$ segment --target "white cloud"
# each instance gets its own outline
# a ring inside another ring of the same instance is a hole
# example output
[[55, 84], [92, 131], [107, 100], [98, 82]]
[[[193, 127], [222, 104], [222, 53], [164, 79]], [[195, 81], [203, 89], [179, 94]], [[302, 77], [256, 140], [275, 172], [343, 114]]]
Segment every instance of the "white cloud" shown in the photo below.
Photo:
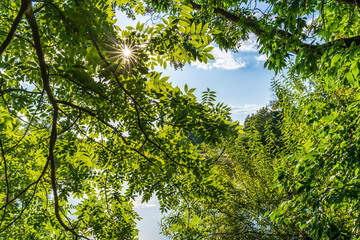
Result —
[[263, 14], [260, 12], [256, 12], [253, 16], [259, 19], [259, 18], [263, 17]]
[[308, 17], [306, 20], [306, 24], [309, 26], [313, 24], [313, 22], [314, 24], [316, 20], [317, 22], [317, 19], [321, 16], [318, 14], [313, 15], [312, 17]]
[[259, 62], [264, 62], [268, 59], [266, 55], [258, 55], [260, 56], [255, 56], [255, 59]]
[[148, 208], [155, 207], [159, 204], [157, 204], [157, 200], [156, 197], [153, 196], [148, 202], [141, 203], [142, 199], [142, 196], [139, 196], [135, 198], [135, 201], [133, 201], [134, 208]]
[[264, 107], [259, 105], [253, 104], [244, 104], [246, 105], [238, 106], [231, 106], [232, 111], [231, 109], [232, 114], [244, 114], [248, 115], [254, 113], [262, 107]]
[[211, 63], [206, 64], [202, 62], [197, 61], [193, 63], [192, 64], [192, 65], [197, 67], [198, 68], [207, 70], [208, 69], [212, 69], [213, 67]]
[[239, 47], [238, 51], [243, 52], [258, 52], [257, 36], [256, 35], [251, 33], [250, 35], [249, 33], [249, 39], [245, 41], [242, 42], [240, 48]]
[[196, 62], [192, 64], [198, 68], [205, 69], [210, 69], [217, 68], [227, 70], [234, 70], [245, 67], [246, 63], [243, 59], [239, 57], [235, 57], [233, 53], [229, 51], [227, 52], [217, 47], [214, 47], [214, 48], [211, 52], [215, 59], [214, 61], [209, 61], [207, 64], [196, 61]]

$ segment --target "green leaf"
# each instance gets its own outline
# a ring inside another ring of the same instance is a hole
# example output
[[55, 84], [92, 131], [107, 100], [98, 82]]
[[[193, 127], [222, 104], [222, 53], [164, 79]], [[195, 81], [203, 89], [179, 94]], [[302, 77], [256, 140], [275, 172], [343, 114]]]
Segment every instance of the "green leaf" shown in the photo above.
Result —
[[334, 55], [331, 61], [331, 66], [334, 66], [338, 61], [341, 57], [341, 54], [338, 54]]
[[207, 32], [209, 25], [209, 23], [205, 23], [207, 24], [204, 24], [203, 29], [202, 27], [201, 33], [204, 34]]
[[196, 28], [196, 33], [197, 35], [201, 33], [202, 27], [202, 23], [201, 23], [197, 25]]
[[194, 21], [191, 25], [191, 34], [195, 34], [195, 31], [196, 27]]
[[193, 12], [193, 9], [191, 7], [184, 5], [183, 6], [182, 4], [181, 9], [187, 12]]
[[212, 54], [208, 53], [206, 53], [206, 55], [209, 59], [214, 60], [215, 60], [215, 59]]
[[207, 52], [209, 52], [213, 50], [215, 48], [211, 46], [208, 47], [207, 47], [202, 51]]
[[186, 19], [191, 19], [192, 17], [192, 15], [185, 11], [181, 11], [180, 14], [182, 16]]

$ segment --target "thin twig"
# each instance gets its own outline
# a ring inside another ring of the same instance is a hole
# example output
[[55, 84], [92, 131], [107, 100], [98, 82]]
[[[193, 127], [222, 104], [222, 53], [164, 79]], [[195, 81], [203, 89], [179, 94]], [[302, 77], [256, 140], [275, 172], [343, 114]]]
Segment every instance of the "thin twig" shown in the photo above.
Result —
[[1, 142], [1, 137], [0, 140], [1, 153], [4, 163], [5, 178], [6, 186], [6, 191], [5, 206], [3, 215], [0, 222], [0, 228], [5, 218], [8, 204], [9, 199], [10, 187], [8, 176], [7, 162], [5, 156], [5, 154], [2, 141]]
[[[137, 122], [141, 132], [142, 132], [147, 140], [151, 143], [158, 149], [165, 154], [166, 157], [171, 161], [180, 166], [191, 168], [191, 166], [188, 166], [177, 161], [170, 156], [167, 152], [151, 139], [150, 139], [148, 135], [144, 129], [141, 123], [140, 115], [138, 107], [139, 105], [132, 95], [128, 92], [124, 86], [119, 80], [115, 72], [110, 68], [113, 75], [117, 83], [124, 92], [131, 99], [134, 104], [134, 107], [136, 112]], [[109, 67], [112, 65], [106, 60], [106, 59], [101, 52], [99, 47], [94, 38], [92, 36], [92, 41], [94, 45], [97, 50], [98, 54], [105, 64]]]

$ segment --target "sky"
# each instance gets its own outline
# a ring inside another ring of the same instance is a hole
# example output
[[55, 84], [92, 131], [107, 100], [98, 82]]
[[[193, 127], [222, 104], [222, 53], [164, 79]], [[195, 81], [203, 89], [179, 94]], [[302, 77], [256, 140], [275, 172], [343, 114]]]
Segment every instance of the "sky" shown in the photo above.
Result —
[[[183, 89], [186, 83], [189, 88], [196, 88], [195, 94], [199, 99], [202, 92], [209, 88], [217, 93], [217, 101], [222, 102], [228, 105], [232, 108], [232, 116], [233, 120], [238, 120], [242, 125], [247, 115], [254, 113], [262, 107], [267, 105], [272, 98], [272, 93], [270, 87], [271, 80], [274, 76], [274, 72], [264, 68], [264, 64], [267, 59], [266, 55], [259, 55], [257, 47], [256, 36], [251, 34], [246, 42], [243, 43], [236, 53], [228, 51], [221, 50], [214, 44], [211, 45], [215, 48], [211, 52], [216, 60], [209, 60], [207, 64], [196, 62], [190, 65], [186, 65], [182, 70], [175, 70], [169, 66], [167, 69], [156, 69], [163, 72], [163, 76], [170, 76], [169, 81]], [[118, 26], [123, 29], [127, 26], [131, 26], [135, 27], [138, 21], [143, 22], [149, 22], [149, 16], [138, 16], [135, 21], [126, 17], [123, 13], [119, 12], [116, 15]]]
[[182, 70], [165, 69], [164, 74], [170, 77], [169, 81], [183, 89], [183, 85], [187, 84], [189, 88], [197, 88], [195, 95], [200, 98], [202, 92], [208, 88], [216, 92], [217, 102], [222, 102], [228, 105], [232, 108], [232, 116], [233, 120], [237, 120], [242, 124], [247, 115], [255, 112], [260, 108], [268, 104], [271, 99], [272, 93], [270, 89], [270, 83], [274, 73], [263, 68], [266, 56], [260, 55], [252, 49], [246, 48], [236, 53], [221, 51], [216, 45], [212, 52], [215, 58], [215, 61], [210, 61], [207, 65], [203, 63], [195, 63], [190, 66], [188, 65]]
[[[270, 87], [271, 81], [275, 73], [264, 68], [264, 63], [267, 59], [265, 55], [260, 55], [258, 52], [255, 35], [250, 35], [249, 40], [243, 43], [236, 53], [223, 51], [213, 44], [214, 48], [211, 52], [216, 59], [207, 64], [196, 62], [190, 65], [186, 65], [182, 70], [175, 70], [169, 66], [167, 69], [156, 69], [163, 72], [163, 76], [170, 76], [169, 80], [174, 86], [178, 86], [183, 90], [186, 83], [189, 88], [196, 88], [194, 95], [200, 99], [202, 92], [209, 88], [216, 93], [218, 102], [223, 102], [231, 107], [233, 120], [237, 120], [242, 124], [247, 116], [255, 112], [262, 107], [266, 106], [272, 98], [272, 93]], [[138, 223], [139, 235], [139, 240], [166, 240], [164, 236], [160, 235], [159, 222], [162, 216], [159, 210], [159, 204], [156, 198], [151, 198], [149, 202], [141, 204], [141, 196], [134, 201], [134, 208], [143, 219]], [[138, 21], [145, 22], [150, 17], [138, 17], [136, 21], [124, 17], [121, 13], [117, 13], [118, 22], [119, 27], [123, 28], [127, 26], [135, 26]]]

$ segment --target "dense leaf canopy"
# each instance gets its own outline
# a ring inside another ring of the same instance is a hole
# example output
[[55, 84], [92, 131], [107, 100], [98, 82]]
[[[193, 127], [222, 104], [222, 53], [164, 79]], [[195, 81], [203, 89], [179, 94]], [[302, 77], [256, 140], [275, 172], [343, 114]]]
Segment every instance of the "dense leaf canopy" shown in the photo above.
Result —
[[[359, 233], [359, 154], [359, 79], [359, 35], [359, 6], [357, 1], [348, 0], [310, 1], [232, 1], [184, 0], [182, 4], [193, 8], [195, 22], [208, 22], [210, 29], [216, 29], [220, 31], [211, 33], [216, 44], [225, 49], [237, 49], [252, 33], [258, 37], [259, 52], [267, 55], [268, 61], [264, 64], [279, 75], [273, 83], [274, 90], [279, 99], [278, 105], [281, 117], [281, 136], [283, 145], [268, 157], [281, 159], [274, 172], [275, 183], [271, 186], [277, 188], [286, 196], [275, 210], [268, 211], [273, 226], [266, 228], [272, 234], [270, 238], [301, 239], [359, 239]], [[146, 1], [155, 8], [170, 12], [177, 12], [168, 1], [150, 0]], [[274, 230], [278, 224], [287, 228], [287, 237]], [[246, 237], [247, 230], [236, 232], [230, 231], [227, 233]], [[263, 129], [265, 122], [253, 125], [254, 130]], [[224, 236], [221, 231], [209, 230], [211, 234]], [[246, 178], [239, 178], [237, 184], [242, 187]], [[268, 129], [277, 129], [277, 126], [269, 125]], [[262, 139], [261, 143], [266, 145], [271, 143]], [[253, 147], [254, 152], [261, 152], [258, 147]], [[231, 199], [235, 200], [238, 195], [233, 194]]]
[[[93, 239], [133, 239], [137, 234], [135, 221], [138, 217], [132, 208], [132, 200], [135, 194], [141, 194], [145, 202], [155, 193], [165, 209], [177, 202], [172, 197], [181, 190], [184, 179], [190, 179], [199, 186], [205, 177], [212, 159], [206, 159], [188, 139], [189, 133], [194, 133], [208, 144], [217, 144], [221, 137], [234, 135], [236, 124], [230, 124], [229, 109], [223, 105], [214, 105], [207, 96], [203, 103], [196, 101], [193, 93], [194, 89], [185, 88], [184, 92], [167, 82], [168, 78], [153, 70], [158, 65], [164, 67], [171, 61], [181, 64], [199, 59], [204, 62], [209, 56], [208, 37], [200, 37], [208, 29], [202, 25], [196, 25], [196, 32], [179, 30], [178, 21], [188, 21], [189, 15], [185, 10], [180, 17], [169, 17], [165, 25], [146, 26], [140, 23], [135, 28], [121, 29], [115, 25], [115, 10], [119, 9], [131, 16], [135, 12], [140, 15], [144, 10], [141, 2], [121, 1], [1, 1], [0, 10], [1, 98], [0, 102], [1, 192], [0, 239]], [[189, 34], [199, 36], [198, 41], [188, 43]]]
[[[153, 194], [159, 198], [162, 210], [171, 212], [162, 222], [162, 232], [175, 239], [360, 239], [359, 180], [360, 165], [359, 84], [360, 40], [359, 7], [356, 0], [238, 1], [189, 0], [179, 1], [145, 0], [57, 0], [51, 1], [5, 0], [0, 3], [0, 160], [0, 239], [134, 239], [137, 234], [135, 221], [139, 216], [133, 211], [132, 198], [139, 193], [146, 202]], [[156, 69], [170, 65], [177, 67], [196, 61], [205, 62], [212, 59], [210, 42], [228, 50], [236, 50], [252, 33], [258, 37], [259, 51], [269, 57], [265, 65], [276, 72], [278, 77], [272, 84], [278, 100], [272, 110], [264, 109], [248, 119], [243, 132], [230, 118], [230, 110], [226, 105], [214, 103], [214, 93], [208, 89], [200, 102], [193, 96], [194, 89], [173, 87]], [[167, 17], [150, 27], [140, 23], [122, 30], [116, 25], [115, 10], [129, 17], [147, 12], [167, 13]]]

